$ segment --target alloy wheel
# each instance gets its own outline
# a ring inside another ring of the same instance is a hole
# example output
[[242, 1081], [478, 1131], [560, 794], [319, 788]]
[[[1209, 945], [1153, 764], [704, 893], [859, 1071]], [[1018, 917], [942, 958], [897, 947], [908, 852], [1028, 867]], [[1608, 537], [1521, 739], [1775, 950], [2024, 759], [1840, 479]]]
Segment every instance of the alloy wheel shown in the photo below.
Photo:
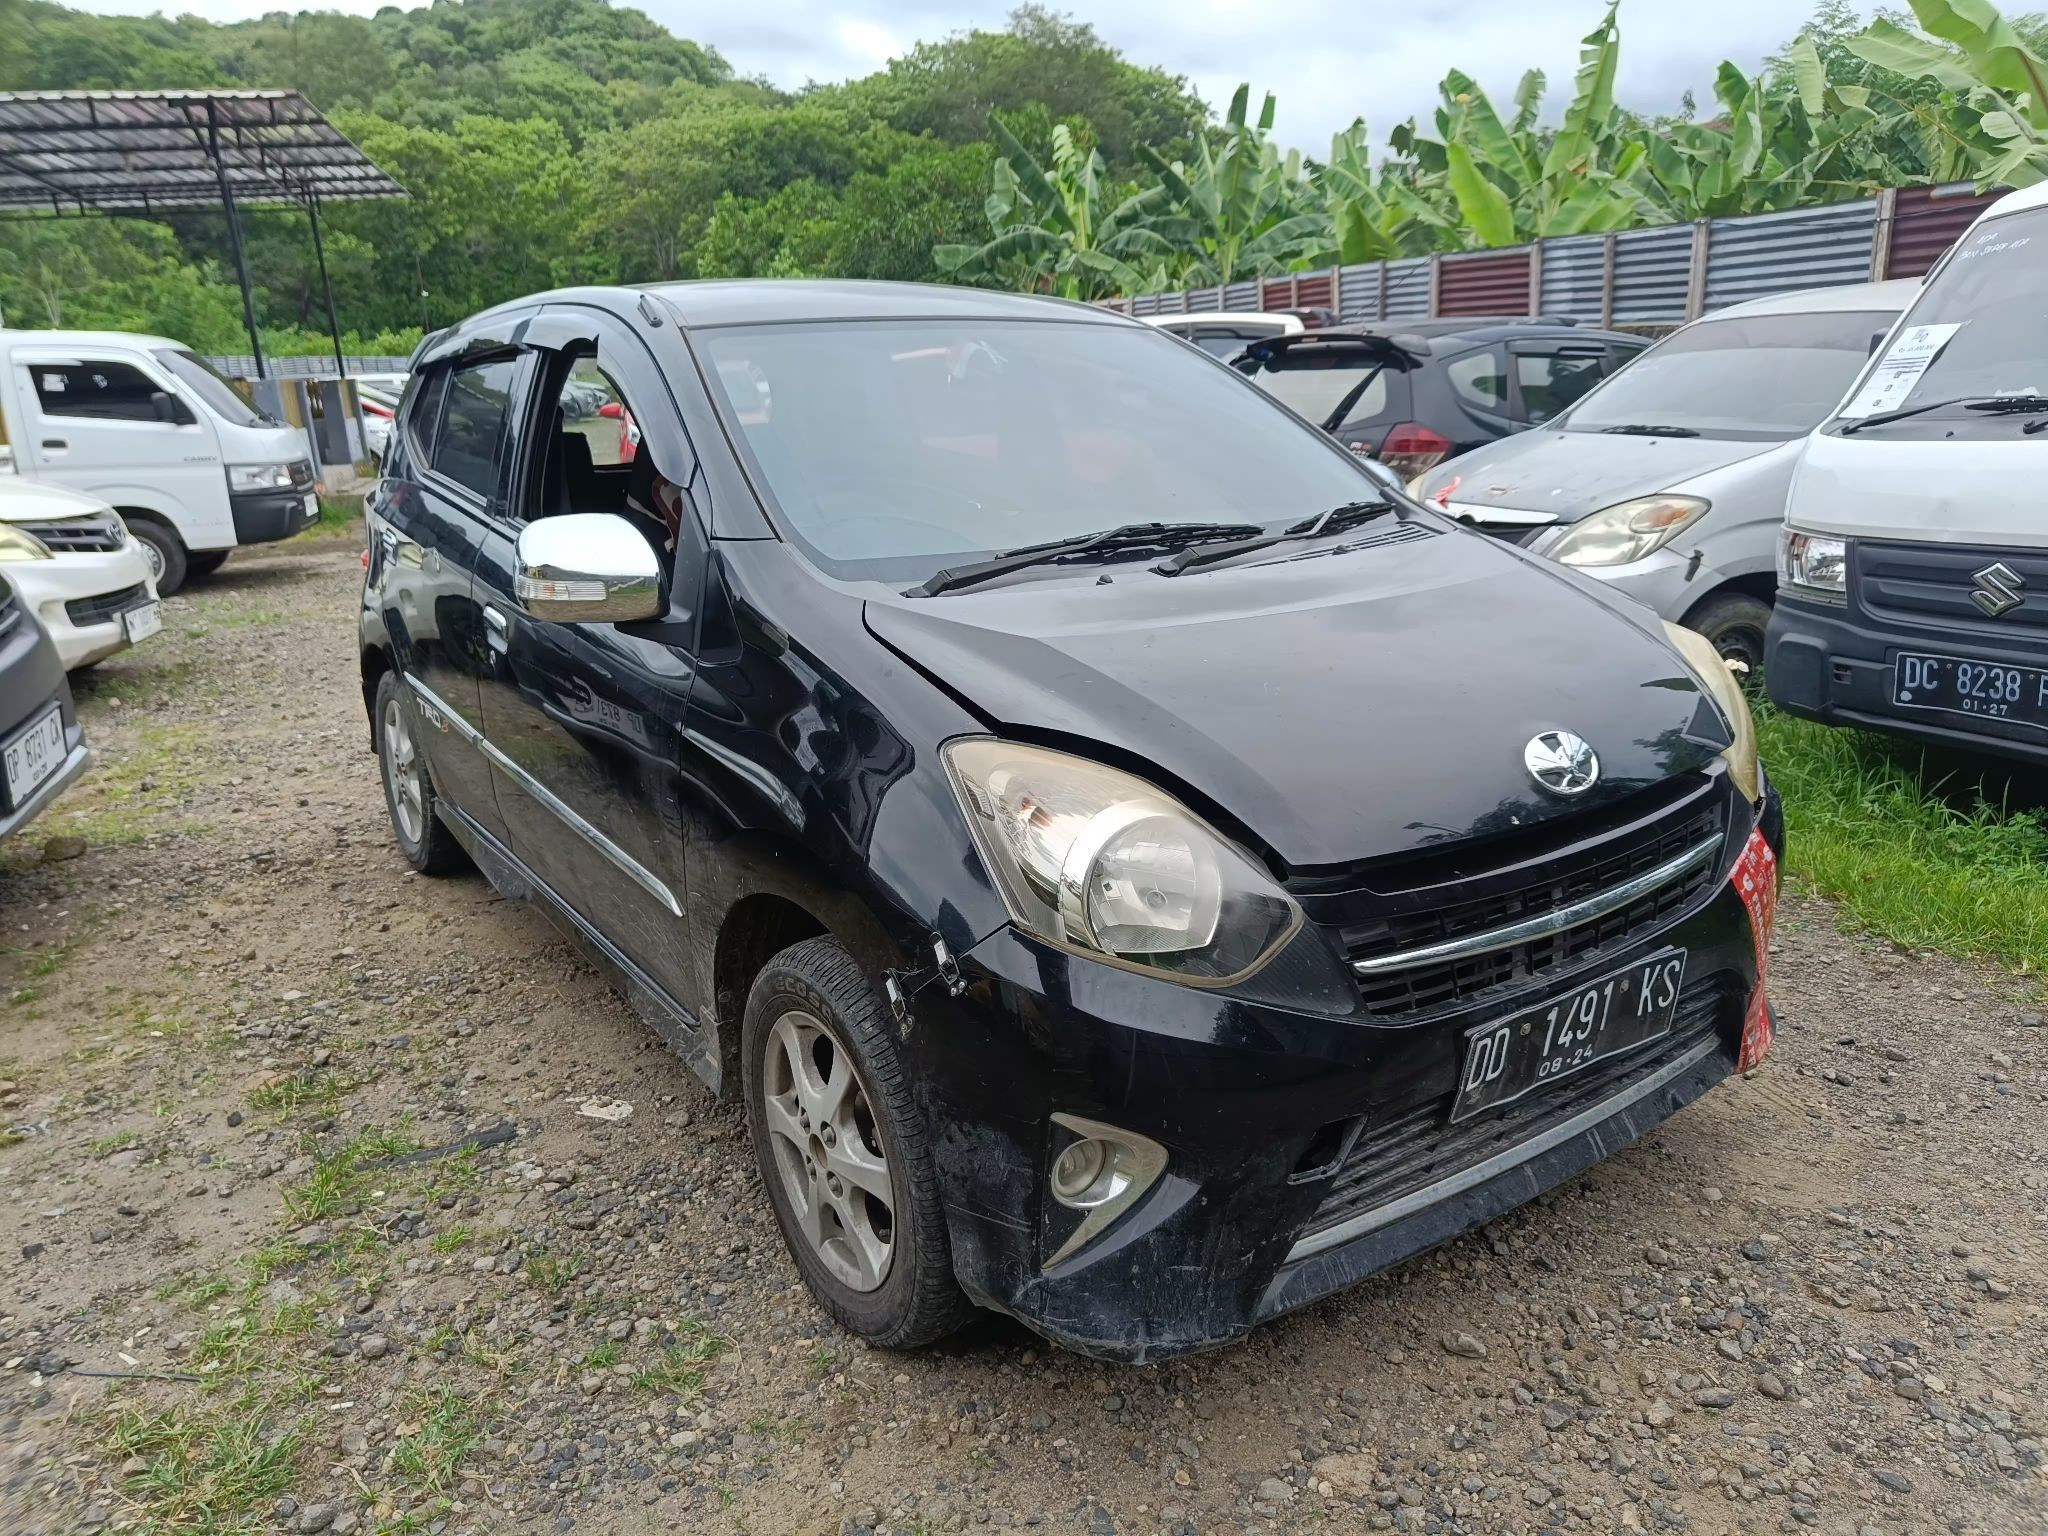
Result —
[[386, 703], [381, 734], [383, 762], [394, 816], [403, 839], [410, 845], [419, 844], [425, 823], [423, 779], [415, 743], [405, 712], [395, 696]]
[[800, 1234], [834, 1279], [855, 1292], [871, 1292], [883, 1285], [893, 1260], [895, 1228], [890, 1172], [869, 1098], [849, 1052], [813, 1015], [792, 1009], [778, 1018], [769, 1031], [761, 1077], [763, 1105], [776, 1167]]

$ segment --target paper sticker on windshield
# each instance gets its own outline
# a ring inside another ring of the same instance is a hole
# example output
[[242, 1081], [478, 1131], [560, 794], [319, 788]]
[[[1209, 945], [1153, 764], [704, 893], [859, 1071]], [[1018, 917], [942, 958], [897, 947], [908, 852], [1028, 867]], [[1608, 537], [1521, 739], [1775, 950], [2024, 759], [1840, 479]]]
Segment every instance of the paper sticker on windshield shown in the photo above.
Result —
[[1962, 327], [1962, 322], [1913, 326], [1901, 333], [1863, 383], [1861, 390], [1839, 413], [1843, 417], [1862, 418], [1899, 408], [1939, 353]]

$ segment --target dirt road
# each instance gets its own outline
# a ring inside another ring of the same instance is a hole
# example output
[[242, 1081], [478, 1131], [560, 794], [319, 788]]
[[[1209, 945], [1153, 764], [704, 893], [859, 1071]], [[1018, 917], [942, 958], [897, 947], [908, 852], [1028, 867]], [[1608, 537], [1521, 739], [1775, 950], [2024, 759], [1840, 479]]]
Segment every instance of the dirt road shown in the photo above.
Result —
[[[914, 1357], [871, 1353], [825, 1322], [801, 1290], [757, 1189], [739, 1116], [714, 1102], [536, 913], [498, 901], [480, 879], [418, 880], [390, 849], [355, 678], [356, 543], [342, 538], [243, 557], [168, 606], [168, 633], [79, 685], [99, 765], [50, 818], [0, 854], [0, 1172], [8, 1229], [0, 1264], [0, 1530], [937, 1532], [1024, 1525], [1056, 1533], [1640, 1530], [2039, 1533], [2048, 1527], [2048, 1029], [2012, 978], [1844, 938], [1822, 904], [1790, 904], [1775, 961], [1784, 1027], [1769, 1064], [1542, 1202], [1216, 1354], [1143, 1369], [1108, 1368], [1059, 1352], [1000, 1320]], [[35, 862], [59, 833], [85, 838], [80, 857]], [[633, 1106], [616, 1124], [578, 1113], [591, 1098]]]

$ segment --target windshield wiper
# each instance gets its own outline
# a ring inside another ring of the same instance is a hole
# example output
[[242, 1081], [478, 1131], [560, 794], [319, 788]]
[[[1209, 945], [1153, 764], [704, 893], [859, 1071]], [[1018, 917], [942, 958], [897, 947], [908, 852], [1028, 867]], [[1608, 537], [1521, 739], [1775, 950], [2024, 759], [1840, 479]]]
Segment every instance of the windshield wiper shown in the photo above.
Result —
[[1841, 427], [1837, 435], [1848, 436], [1866, 428], [1882, 425], [1940, 409], [1958, 407], [1976, 411], [2001, 414], [2027, 414], [2048, 411], [2048, 395], [1994, 395], [1941, 400], [1892, 410], [1853, 420]]
[[1697, 430], [1677, 425], [1629, 423], [1597, 429], [1606, 434], [1633, 435], [1680, 438], [1693, 438], [1701, 435]]
[[1183, 543], [1222, 539], [1234, 540], [1263, 531], [1258, 524], [1148, 522], [1124, 525], [1096, 533], [1009, 550], [982, 561], [939, 570], [922, 583], [907, 590], [904, 595], [929, 597], [979, 584], [1028, 567], [1090, 554], [1108, 554], [1175, 546]]
[[1152, 568], [1158, 574], [1171, 577], [1205, 566], [1272, 547], [1291, 540], [1311, 538], [1324, 534], [1341, 531], [1395, 510], [1395, 504], [1387, 499], [1342, 504], [1279, 532], [1220, 543], [1209, 543], [1182, 551]]

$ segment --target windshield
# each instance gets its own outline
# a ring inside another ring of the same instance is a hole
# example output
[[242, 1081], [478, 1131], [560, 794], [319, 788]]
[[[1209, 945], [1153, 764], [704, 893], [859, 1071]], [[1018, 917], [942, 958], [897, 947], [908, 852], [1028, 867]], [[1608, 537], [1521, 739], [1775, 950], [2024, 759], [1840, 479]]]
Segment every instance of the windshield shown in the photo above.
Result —
[[1652, 347], [1583, 398], [1559, 422], [1566, 432], [1602, 432], [1624, 427], [1663, 426], [1684, 428], [1702, 437], [1758, 441], [1787, 440], [1807, 434], [1831, 413], [1869, 355], [1872, 337], [1889, 329], [1895, 316], [1884, 311], [1857, 311], [1747, 316], [1699, 321]]
[[[1968, 233], [1922, 291], [1881, 362], [1843, 409], [1843, 416], [1860, 416], [1951, 401], [2048, 393], [2048, 206], [1991, 218]], [[2008, 417], [2004, 430], [2017, 431], [2021, 423]]]
[[919, 578], [972, 557], [1144, 522], [1222, 522], [1281, 527], [1379, 491], [1346, 454], [1260, 399], [1246, 384], [1151, 328], [1088, 322], [854, 322], [710, 329], [695, 338], [757, 472], [789, 531], [829, 572], [847, 577]]
[[1359, 348], [1326, 349], [1311, 347], [1291, 348], [1244, 370], [1264, 390], [1303, 416], [1320, 424], [1327, 423], [1348, 397], [1383, 368], [1383, 360]]
[[159, 349], [154, 354], [190, 392], [220, 418], [234, 425], [251, 426], [276, 425], [273, 419], [255, 409], [235, 390], [227, 379], [194, 353], [181, 349]]

